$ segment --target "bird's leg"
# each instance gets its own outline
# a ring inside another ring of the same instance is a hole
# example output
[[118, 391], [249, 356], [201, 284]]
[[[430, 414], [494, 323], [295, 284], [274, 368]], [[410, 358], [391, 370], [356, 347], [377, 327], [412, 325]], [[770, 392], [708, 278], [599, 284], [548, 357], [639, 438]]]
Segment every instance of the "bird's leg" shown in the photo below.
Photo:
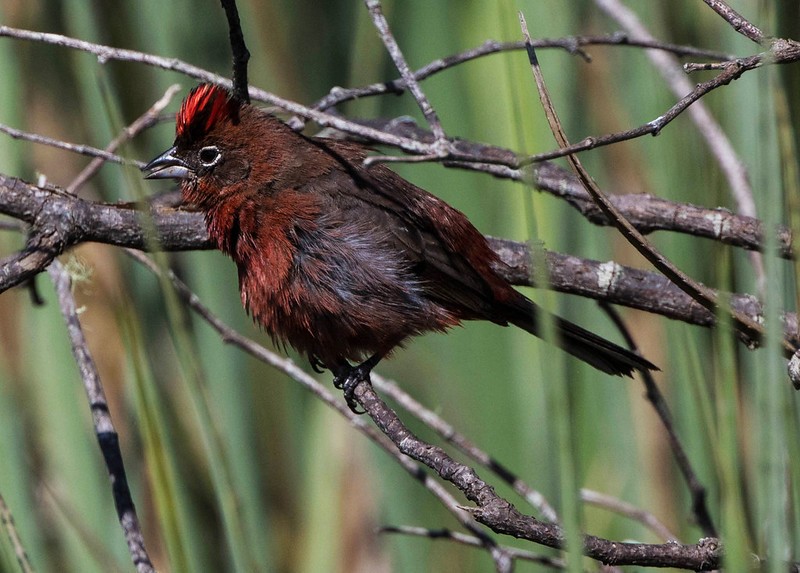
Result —
[[342, 362], [335, 370], [334, 386], [339, 389], [343, 390], [344, 397], [348, 406], [353, 413], [358, 414], [362, 414], [366, 412], [358, 409], [358, 405], [354, 396], [355, 388], [362, 382], [371, 383], [370, 378], [371, 371], [383, 356], [379, 352], [372, 356], [357, 366], [353, 366], [346, 362]]

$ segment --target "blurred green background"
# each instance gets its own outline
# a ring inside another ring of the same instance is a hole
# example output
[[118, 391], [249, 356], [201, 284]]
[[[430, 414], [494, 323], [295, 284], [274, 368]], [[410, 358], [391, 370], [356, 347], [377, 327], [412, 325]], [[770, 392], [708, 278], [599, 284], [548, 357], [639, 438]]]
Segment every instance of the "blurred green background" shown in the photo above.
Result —
[[[105, 384], [149, 550], [160, 571], [487, 571], [493, 566], [486, 553], [447, 542], [375, 533], [381, 524], [459, 528], [426, 490], [352, 428], [292, 381], [228, 346], [195, 317], [174, 317], [158, 281], [112, 247], [83, 245], [62, 258], [88, 277], [76, 286], [84, 326]], [[592, 534], [615, 539], [662, 542], [640, 524], [594, 507], [568, 512], [575, 485], [607, 493], [656, 514], [687, 544], [703, 535], [692, 522], [689, 499], [640, 382], [612, 379], [586, 368], [520, 331], [472, 323], [464, 328], [414, 341], [378, 368], [530, 483]], [[775, 351], [745, 352], [725, 327], [713, 332], [634, 312], [624, 312], [645, 355], [662, 368], [657, 380], [670, 401], [677, 427], [708, 494], [712, 515], [728, 540], [732, 567], [749, 565], [749, 551], [798, 560], [800, 509], [797, 401]], [[62, 320], [47, 275], [36, 281], [47, 304], [36, 308], [23, 288], [0, 295], [0, 488], [34, 568], [43, 572], [131, 571], [130, 564]], [[99, 63], [94, 56], [57, 47], [2, 38], [0, 42], [0, 123], [61, 139], [102, 147], [177, 81], [188, 91], [193, 80], [135, 63]], [[336, 86], [357, 86], [397, 77], [361, 1], [239, 0], [251, 60], [250, 82], [287, 98], [310, 104]], [[181, 59], [224, 75], [231, 69], [226, 24], [217, 0], [0, 1], [0, 23]], [[407, 1], [385, 1], [386, 15], [412, 68], [492, 40], [520, 40], [517, 10], [523, 10], [534, 38], [613, 32], [620, 29], [587, 0]], [[486, 234], [543, 241], [548, 249], [647, 268], [612, 230], [592, 226], [551, 196], [482, 175], [426, 164], [396, 166], [403, 175], [458, 207]], [[788, 224], [797, 214], [795, 122], [797, 66], [755, 71], [705, 99], [748, 168], [761, 218]], [[531, 153], [553, 148], [523, 51], [483, 58], [437, 75], [422, 84], [449, 134]], [[592, 64], [562, 51], [542, 51], [539, 56], [556, 105], [571, 139], [634, 127], [657, 117], [675, 101], [640, 49], [592, 47]], [[681, 116], [661, 134], [584, 154], [586, 167], [608, 191], [653, 193], [667, 199], [734, 208], [727, 184], [690, 120]], [[745, 55], [758, 51], [700, 2], [630, 2], [657, 38]], [[758, 292], [747, 256], [706, 240], [662, 234], [652, 240], [684, 270], [709, 285], [739, 292]], [[238, 330], [269, 344], [240, 309], [234, 265], [217, 252], [169, 254], [169, 263], [214, 310]], [[89, 161], [84, 157], [0, 136], [0, 170], [6, 174], [66, 186]], [[79, 194], [90, 199], [127, 201], [168, 188], [108, 164]], [[770, 33], [799, 37], [797, 3], [740, 1], [735, 6]], [[590, 301], [535, 292], [536, 300], [608, 337], [619, 339], [603, 313]], [[768, 314], [796, 307], [794, 271], [788, 262], [767, 259]], [[409, 95], [365, 99], [341, 108], [348, 116], [421, 116]], [[143, 134], [122, 151], [130, 158], [147, 160], [172, 143], [173, 127], [169, 121]], [[220, 443], [208, 450], [206, 421], [194, 411], [196, 388], [204, 388]], [[19, 570], [4, 530], [0, 535], [0, 571]], [[5, 231], [0, 236], [3, 256], [23, 245], [23, 236]], [[534, 510], [502, 487], [498, 488], [525, 512]], [[521, 563], [518, 571], [539, 571], [539, 566]], [[423, 438], [437, 439], [412, 421]]]

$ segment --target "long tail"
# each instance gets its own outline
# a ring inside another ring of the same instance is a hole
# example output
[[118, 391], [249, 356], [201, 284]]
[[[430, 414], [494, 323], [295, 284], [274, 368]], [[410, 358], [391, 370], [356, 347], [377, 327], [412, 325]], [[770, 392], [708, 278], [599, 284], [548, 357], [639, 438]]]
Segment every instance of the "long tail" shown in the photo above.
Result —
[[[557, 343], [562, 349], [601, 371], [614, 375], [632, 376], [634, 369], [642, 371], [653, 370], [660, 370], [655, 365], [638, 355], [579, 326], [557, 316], [552, 315], [553, 323]], [[542, 337], [540, 319], [541, 315], [544, 311], [528, 299], [523, 297], [526, 308], [523, 312], [520, 308], [515, 308], [509, 322], [538, 337]]]

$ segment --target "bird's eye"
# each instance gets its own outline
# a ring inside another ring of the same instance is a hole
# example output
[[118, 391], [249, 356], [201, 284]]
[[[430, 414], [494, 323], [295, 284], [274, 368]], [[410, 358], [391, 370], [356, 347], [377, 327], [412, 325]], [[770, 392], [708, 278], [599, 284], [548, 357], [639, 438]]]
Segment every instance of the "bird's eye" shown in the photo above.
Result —
[[219, 162], [221, 158], [221, 154], [219, 150], [216, 146], [206, 146], [201, 149], [199, 153], [199, 158], [201, 163], [206, 167], [211, 167], [215, 165]]

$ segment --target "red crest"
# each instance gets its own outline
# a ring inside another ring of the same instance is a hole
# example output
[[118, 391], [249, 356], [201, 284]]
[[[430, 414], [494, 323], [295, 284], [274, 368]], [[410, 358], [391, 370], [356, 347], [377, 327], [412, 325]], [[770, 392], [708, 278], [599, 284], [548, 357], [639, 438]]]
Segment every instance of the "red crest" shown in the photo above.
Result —
[[182, 139], [196, 140], [203, 137], [219, 122], [227, 120], [238, 124], [240, 106], [238, 102], [226, 88], [215, 84], [203, 83], [192, 89], [183, 102], [176, 118], [176, 137]]

